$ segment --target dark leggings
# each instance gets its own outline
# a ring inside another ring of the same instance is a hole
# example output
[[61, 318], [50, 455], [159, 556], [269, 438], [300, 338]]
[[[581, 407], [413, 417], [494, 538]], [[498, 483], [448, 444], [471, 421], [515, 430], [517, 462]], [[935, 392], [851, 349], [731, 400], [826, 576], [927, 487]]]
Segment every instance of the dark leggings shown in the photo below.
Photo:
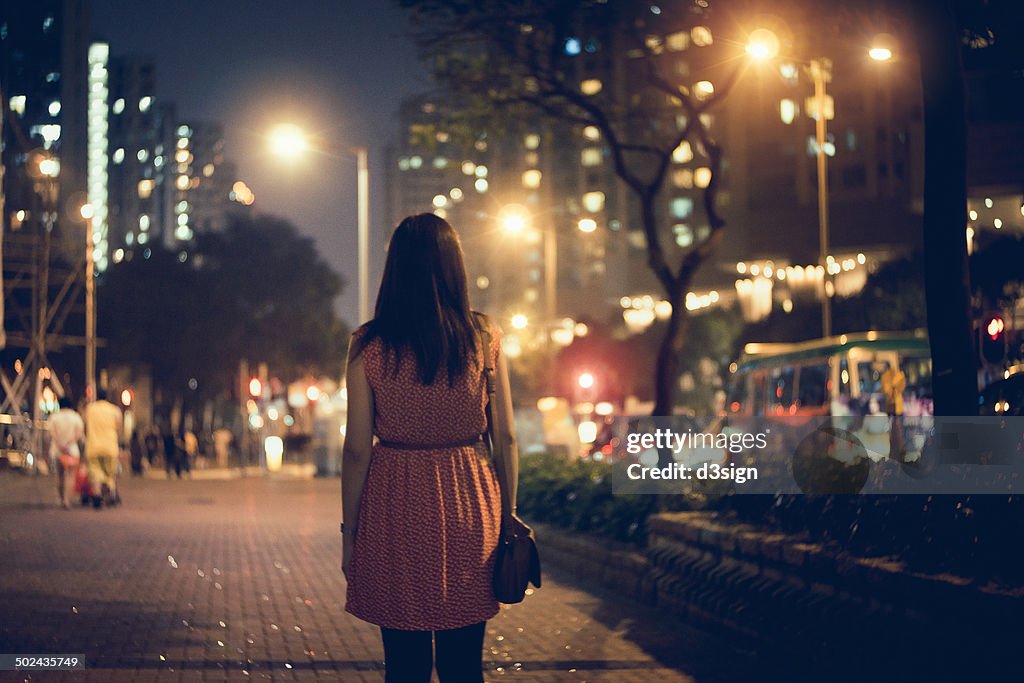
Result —
[[436, 647], [436, 666], [440, 683], [467, 683], [482, 682], [482, 650], [486, 621], [457, 629], [433, 631], [415, 631], [381, 628], [385, 657], [386, 683], [429, 683], [434, 663], [434, 651]]

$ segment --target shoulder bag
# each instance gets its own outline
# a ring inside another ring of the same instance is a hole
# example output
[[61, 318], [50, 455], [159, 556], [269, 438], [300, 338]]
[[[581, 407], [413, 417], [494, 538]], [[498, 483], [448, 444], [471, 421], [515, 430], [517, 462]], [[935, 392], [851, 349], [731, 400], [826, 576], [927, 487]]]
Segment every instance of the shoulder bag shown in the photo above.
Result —
[[[497, 550], [493, 581], [494, 595], [499, 602], [509, 604], [519, 603], [523, 600], [529, 583], [539, 588], [541, 584], [540, 560], [533, 530], [513, 513], [509, 529], [503, 522]], [[485, 318], [482, 335], [484, 364], [484, 373], [487, 395], [486, 405], [488, 444], [492, 462], [496, 464], [496, 458], [504, 457], [504, 453], [496, 453], [493, 411], [495, 396], [494, 368], [491, 360], [489, 323]], [[505, 485], [499, 470], [499, 485]]]

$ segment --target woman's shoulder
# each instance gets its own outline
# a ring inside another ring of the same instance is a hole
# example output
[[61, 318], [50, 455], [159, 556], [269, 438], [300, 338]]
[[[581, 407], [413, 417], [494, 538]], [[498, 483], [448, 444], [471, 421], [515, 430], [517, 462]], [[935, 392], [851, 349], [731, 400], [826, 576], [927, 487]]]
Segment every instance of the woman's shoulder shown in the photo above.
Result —
[[355, 359], [362, 355], [376, 338], [373, 328], [373, 321], [369, 321], [355, 329], [351, 334], [349, 345], [349, 354], [350, 359]]
[[479, 325], [481, 330], [487, 330], [493, 337], [498, 338], [502, 336], [503, 332], [500, 326], [494, 318], [488, 315], [478, 311], [472, 311]]

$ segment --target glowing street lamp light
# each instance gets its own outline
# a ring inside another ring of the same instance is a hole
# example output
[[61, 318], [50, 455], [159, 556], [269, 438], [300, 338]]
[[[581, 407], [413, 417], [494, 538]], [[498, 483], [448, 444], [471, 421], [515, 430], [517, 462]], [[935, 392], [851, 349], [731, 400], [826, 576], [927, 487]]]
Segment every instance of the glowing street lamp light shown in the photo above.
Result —
[[512, 316], [511, 320], [511, 324], [514, 329], [520, 330], [525, 329], [528, 325], [529, 321], [527, 316], [520, 313]]
[[593, 374], [589, 372], [584, 372], [579, 375], [578, 379], [578, 383], [581, 389], [589, 389], [593, 387], [595, 383], [595, 378]]
[[887, 61], [892, 58], [893, 54], [891, 49], [884, 47], [874, 47], [869, 49], [868, 53], [871, 58], [877, 61]]
[[279, 157], [290, 160], [296, 159], [308, 151], [309, 147], [305, 134], [297, 125], [287, 123], [278, 125], [271, 130], [268, 138], [268, 142], [271, 152]]
[[764, 28], [760, 28], [753, 31], [748, 37], [748, 41], [745, 49], [748, 55], [759, 61], [765, 61], [773, 58], [778, 54], [780, 47], [780, 42], [775, 33], [768, 29]]
[[498, 217], [499, 225], [503, 231], [511, 235], [517, 235], [524, 232], [529, 223], [529, 213], [525, 208], [517, 204], [512, 204], [504, 206], [499, 212]]

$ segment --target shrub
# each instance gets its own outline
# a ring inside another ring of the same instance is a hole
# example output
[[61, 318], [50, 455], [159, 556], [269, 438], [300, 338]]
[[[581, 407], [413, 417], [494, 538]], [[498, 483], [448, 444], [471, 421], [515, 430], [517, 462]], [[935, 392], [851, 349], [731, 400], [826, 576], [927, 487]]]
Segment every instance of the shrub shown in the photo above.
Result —
[[526, 455], [521, 458], [518, 494], [518, 508], [525, 516], [534, 521], [553, 524], [567, 529], [592, 533], [636, 545], [645, 545], [648, 519], [649, 515], [664, 511], [688, 510], [695, 507], [695, 499], [685, 496], [612, 494], [611, 464], [600, 462], [568, 459], [547, 453]]

